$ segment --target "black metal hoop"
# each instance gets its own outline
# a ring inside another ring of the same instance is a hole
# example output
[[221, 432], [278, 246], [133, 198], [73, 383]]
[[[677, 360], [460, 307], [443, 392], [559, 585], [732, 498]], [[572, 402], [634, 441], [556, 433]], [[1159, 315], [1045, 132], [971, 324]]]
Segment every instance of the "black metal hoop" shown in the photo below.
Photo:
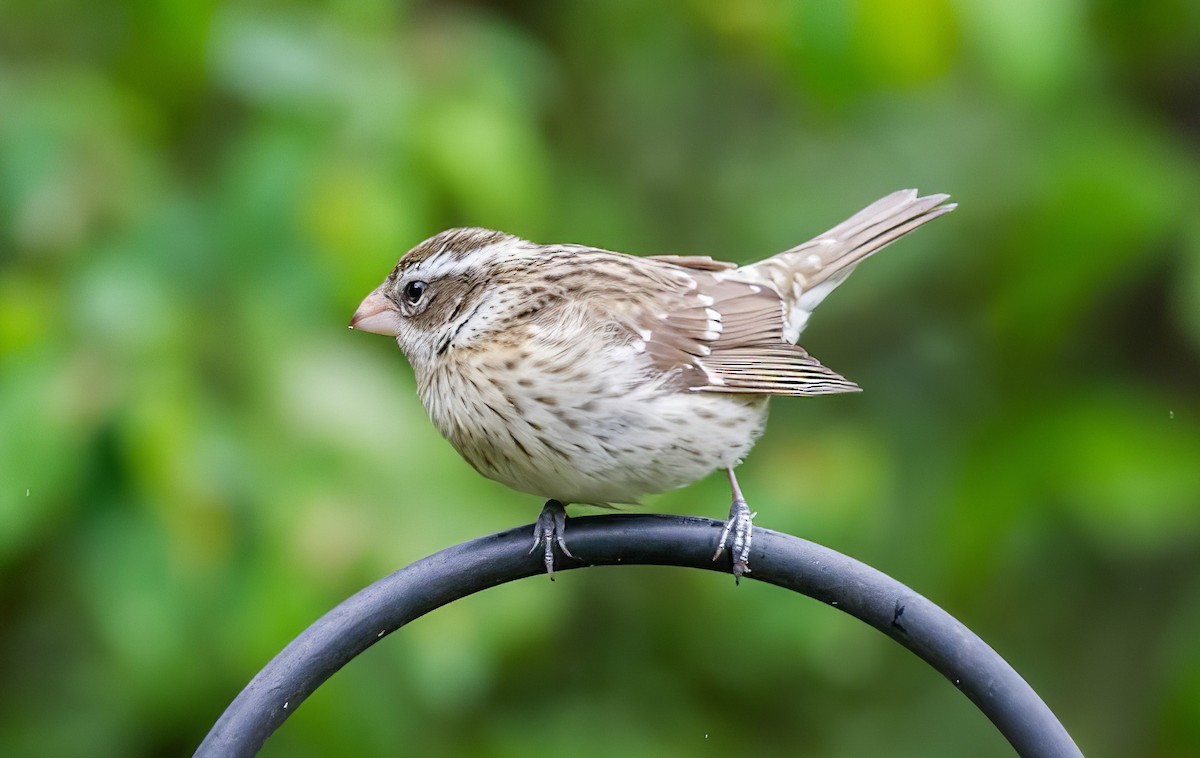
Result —
[[[370, 585], [334, 608], [289, 644], [246, 687], [227, 708], [197, 750], [195, 756], [251, 756], [320, 684], [362, 651], [405, 624], [447, 603], [499, 584], [544, 573], [540, 555], [529, 555], [531, 525], [458, 544], [422, 559]], [[1083, 757], [1081, 752], [1049, 708], [1015, 670], [976, 635], [936, 605], [885, 574], [828, 548], [782, 533], [756, 527], [750, 577], [802, 593], [858, 618], [898, 641], [948, 678], [991, 720], [1021, 756], [1043, 758]], [[582, 561], [560, 560], [561, 571], [596, 565], [669, 565], [727, 572], [727, 562], [711, 561], [721, 522], [695, 517], [623, 514], [570, 519], [568, 529], [570, 548]]]

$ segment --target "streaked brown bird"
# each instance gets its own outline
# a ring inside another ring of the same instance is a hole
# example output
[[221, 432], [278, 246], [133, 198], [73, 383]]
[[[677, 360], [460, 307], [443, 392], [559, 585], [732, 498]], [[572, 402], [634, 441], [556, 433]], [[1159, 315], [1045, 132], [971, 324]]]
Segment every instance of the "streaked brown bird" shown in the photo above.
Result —
[[866, 258], [921, 225], [955, 208], [946, 195], [919, 196], [913, 189], [888, 195], [816, 238], [746, 267], [691, 255], [638, 257], [579, 245], [538, 245], [502, 232], [476, 228], [451, 229], [431, 237], [405, 254], [380, 286], [363, 299], [349, 326], [394, 337], [414, 368], [420, 397], [436, 427], [480, 474], [520, 491], [548, 498], [535, 527], [534, 550], [541, 544], [547, 572], [553, 573], [554, 544], [570, 557], [564, 538], [566, 504], [637, 503], [643, 496], [687, 485], [720, 468], [727, 472], [734, 499], [713, 560], [729, 547], [736, 578], [748, 571], [753, 519], [733, 472], [765, 428], [768, 401], [772, 395], [815, 395], [858, 391], [860, 387], [822, 365], [795, 343], [817, 305]]

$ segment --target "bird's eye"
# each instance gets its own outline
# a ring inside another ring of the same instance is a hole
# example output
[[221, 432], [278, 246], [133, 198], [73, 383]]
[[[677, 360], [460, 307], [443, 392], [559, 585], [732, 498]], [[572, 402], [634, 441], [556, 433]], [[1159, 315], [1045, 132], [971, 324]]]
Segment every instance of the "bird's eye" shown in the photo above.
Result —
[[403, 290], [403, 294], [406, 301], [411, 305], [416, 305], [423, 297], [427, 289], [427, 283], [419, 280], [414, 280], [406, 284]]

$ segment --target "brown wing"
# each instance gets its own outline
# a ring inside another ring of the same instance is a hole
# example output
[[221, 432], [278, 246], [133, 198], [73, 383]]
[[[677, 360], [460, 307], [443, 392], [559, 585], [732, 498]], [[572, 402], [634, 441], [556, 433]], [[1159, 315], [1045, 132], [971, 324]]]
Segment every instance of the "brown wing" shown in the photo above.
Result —
[[673, 296], [636, 309], [630, 325], [637, 333], [657, 369], [675, 374], [681, 387], [695, 391], [788, 395], [811, 395], [859, 391], [858, 386], [825, 367], [798, 346], [789, 343], [784, 336], [783, 301], [771, 287], [740, 281], [724, 275], [725, 269], [691, 266], [686, 271], [674, 270], [684, 275], [672, 278], [680, 284]]
[[733, 263], [715, 260], [709, 256], [656, 255], [658, 256], [647, 256], [645, 260], [653, 260], [667, 263], [684, 268], [706, 271], [719, 271], [737, 268], [737, 264]]
[[687, 279], [685, 291], [673, 299], [677, 302], [654, 319], [644, 313], [638, 326], [655, 365], [666, 371], [678, 371], [682, 385], [692, 390], [802, 395], [857, 391], [858, 386], [829, 370], [794, 344], [814, 308], [851, 272], [857, 263], [921, 225], [955, 208], [946, 195], [918, 196], [917, 190], [902, 190], [881, 199], [812, 241], [741, 269], [703, 257], [661, 256], [653, 259]]

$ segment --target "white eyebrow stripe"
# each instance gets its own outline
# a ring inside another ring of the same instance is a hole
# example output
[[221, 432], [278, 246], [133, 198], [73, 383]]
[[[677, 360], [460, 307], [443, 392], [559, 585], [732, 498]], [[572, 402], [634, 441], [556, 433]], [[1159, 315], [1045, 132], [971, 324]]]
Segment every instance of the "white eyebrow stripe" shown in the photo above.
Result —
[[495, 256], [521, 256], [528, 257], [533, 251], [523, 252], [529, 249], [520, 244], [520, 240], [515, 238], [501, 242], [494, 242], [474, 249], [462, 255], [456, 255], [453, 251], [447, 252], [446, 246], [442, 246], [438, 251], [422, 259], [412, 266], [411, 270], [416, 271], [424, 267], [423, 276], [430, 279], [455, 276], [479, 268], [482, 261]]

